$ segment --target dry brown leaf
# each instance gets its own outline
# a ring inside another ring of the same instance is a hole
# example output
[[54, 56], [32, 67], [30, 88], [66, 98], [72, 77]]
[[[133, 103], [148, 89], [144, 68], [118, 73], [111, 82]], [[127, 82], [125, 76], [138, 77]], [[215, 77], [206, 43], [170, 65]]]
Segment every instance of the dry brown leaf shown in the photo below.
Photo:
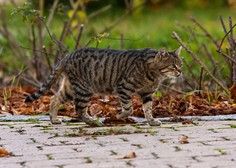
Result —
[[179, 143], [184, 144], [188, 144], [189, 143], [188, 138], [188, 136], [183, 135], [179, 141]]
[[183, 125], [188, 124], [193, 124], [193, 121], [191, 120], [186, 120], [182, 121], [182, 123]]
[[[171, 93], [165, 94], [160, 98], [154, 97], [153, 102], [153, 115], [156, 117], [169, 117], [184, 116], [219, 115], [236, 114], [236, 109], [235, 100], [230, 98], [223, 94], [219, 94], [212, 92], [202, 92], [201, 94], [195, 93], [187, 96], [182, 94]], [[37, 100], [32, 103], [24, 103], [24, 99], [29, 95], [37, 89], [30, 87], [26, 86], [22, 87], [12, 86], [13, 87], [0, 88], [0, 113], [10, 113], [16, 115], [20, 114], [23, 115], [30, 115], [39, 114], [48, 111], [50, 102], [50, 95], [43, 96]], [[104, 96], [105, 100], [97, 96], [92, 99], [91, 103], [91, 107], [89, 107], [89, 112], [92, 116], [103, 117], [115, 117], [117, 113], [121, 112], [121, 105], [117, 96]], [[133, 115], [137, 117], [144, 117], [144, 115], [141, 106], [142, 106], [142, 102], [139, 96], [132, 96], [132, 102], [134, 111]], [[75, 111], [74, 104], [70, 102], [65, 104], [69, 107], [62, 110], [59, 110], [59, 114], [62, 115], [74, 117], [78, 117]], [[232, 95], [235, 94], [235, 98], [236, 100], [236, 85], [233, 85], [230, 89]], [[7, 103], [3, 96], [8, 92]], [[209, 98], [210, 96], [211, 102], [209, 103]], [[191, 122], [182, 122], [186, 124]]]
[[96, 104], [92, 104], [89, 108], [90, 114], [93, 116], [97, 116], [102, 113], [103, 109], [101, 105], [94, 103]]
[[11, 155], [7, 150], [2, 147], [0, 147], [0, 157], [10, 156]]
[[136, 158], [137, 157], [135, 152], [131, 152], [131, 153], [126, 155], [123, 157], [121, 158], [124, 159], [129, 159]]

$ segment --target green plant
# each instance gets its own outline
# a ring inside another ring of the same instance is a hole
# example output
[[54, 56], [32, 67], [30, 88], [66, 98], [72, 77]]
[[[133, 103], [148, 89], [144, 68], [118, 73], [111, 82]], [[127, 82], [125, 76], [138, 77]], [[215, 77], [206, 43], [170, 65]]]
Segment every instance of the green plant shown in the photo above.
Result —
[[236, 125], [234, 124], [230, 124], [228, 125], [232, 128], [236, 128]]
[[157, 90], [154, 94], [155, 97], [158, 98], [162, 98], [163, 94], [162, 96], [162, 92], [158, 91]]
[[49, 160], [53, 160], [53, 158], [51, 154], [46, 154], [46, 156], [48, 159]]
[[227, 152], [220, 148], [215, 148], [216, 151], [220, 152], [221, 155], [226, 155], [227, 153]]
[[90, 157], [84, 157], [85, 161], [85, 163], [92, 163], [92, 161]]

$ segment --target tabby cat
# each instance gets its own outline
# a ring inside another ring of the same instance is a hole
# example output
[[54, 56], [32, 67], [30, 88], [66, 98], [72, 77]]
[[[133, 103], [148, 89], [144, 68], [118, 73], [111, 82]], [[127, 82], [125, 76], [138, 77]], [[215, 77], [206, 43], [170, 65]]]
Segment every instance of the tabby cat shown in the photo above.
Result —
[[50, 116], [52, 124], [59, 124], [60, 122], [57, 118], [57, 112], [60, 104], [69, 100], [74, 100], [74, 102], [79, 118], [86, 123], [92, 126], [102, 126], [103, 124], [98, 120], [92, 117], [87, 113], [88, 105], [93, 95], [118, 95], [122, 105], [122, 112], [116, 115], [119, 119], [124, 119], [132, 114], [132, 106], [131, 97], [134, 93], [141, 97], [143, 104], [143, 110], [148, 123], [152, 126], [158, 126], [162, 123], [158, 120], [154, 120], [152, 113], [152, 95], [158, 87], [159, 83], [167, 77], [177, 77], [181, 75], [182, 62], [179, 58], [181, 47], [172, 52], [168, 52], [163, 49], [159, 51], [154, 49], [126, 50], [99, 49], [95, 48], [81, 48], [66, 56], [58, 63], [46, 81], [39, 89], [39, 90], [26, 98], [25, 102], [31, 102], [37, 99], [47, 91], [55, 82], [59, 78], [62, 73], [63, 75], [63, 79], [59, 91], [51, 98], [50, 111]]

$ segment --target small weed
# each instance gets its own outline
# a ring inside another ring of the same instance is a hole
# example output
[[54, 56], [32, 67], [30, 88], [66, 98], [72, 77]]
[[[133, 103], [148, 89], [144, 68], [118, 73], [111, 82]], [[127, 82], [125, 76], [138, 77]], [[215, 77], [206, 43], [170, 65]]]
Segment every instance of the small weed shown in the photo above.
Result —
[[143, 129], [138, 125], [136, 124], [132, 124], [130, 125], [137, 129]]
[[167, 141], [163, 139], [158, 140], [162, 143], [167, 143]]
[[62, 144], [65, 144], [69, 141], [58, 141]]
[[141, 133], [145, 133], [147, 132], [140, 129], [137, 129], [133, 132], [138, 134]]
[[12, 129], [13, 127], [14, 129], [14, 125], [12, 124], [8, 124], [5, 126], [7, 126]]
[[130, 141], [126, 138], [119, 138], [125, 142], [126, 142]]
[[77, 126], [79, 124], [69, 122], [68, 120], [67, 122], [65, 122], [67, 126]]
[[140, 144], [131, 144], [131, 146], [135, 146], [139, 148], [140, 149], [142, 149], [142, 145]]
[[56, 165], [56, 167], [61, 168], [65, 167], [63, 166], [65, 165]]
[[153, 136], [157, 134], [157, 131], [152, 130], [148, 130], [147, 133]]
[[20, 165], [23, 167], [27, 167], [25, 166], [26, 162], [24, 161], [22, 162], [20, 162]]
[[82, 150], [78, 150], [78, 148], [73, 148], [74, 151], [78, 152], [82, 152]]
[[81, 136], [81, 134], [73, 132], [71, 133], [65, 132], [64, 135], [66, 137], [76, 137]]
[[182, 150], [180, 147], [176, 146], [174, 146], [175, 150], [175, 152], [183, 151]]
[[222, 139], [226, 141], [230, 141], [231, 139], [226, 137], [222, 137]]
[[154, 156], [155, 159], [159, 159], [161, 157], [157, 156], [159, 155], [154, 152], [152, 152], [151, 155]]
[[109, 155], [117, 155], [117, 152], [113, 151], [114, 150], [109, 151], [112, 153]]
[[49, 139], [57, 137], [59, 137], [59, 133], [50, 133], [54, 136], [47, 138]]
[[26, 122], [30, 122], [39, 124], [39, 119], [35, 119], [31, 118], [24, 121]]
[[92, 159], [91, 161], [90, 157], [84, 157], [85, 161], [86, 159], [85, 163], [92, 163]]
[[230, 128], [236, 128], [236, 125], [234, 124], [229, 124]]
[[157, 98], [162, 98], [163, 97], [162, 92], [158, 91], [154, 93], [154, 96]]
[[99, 146], [104, 147], [105, 147], [105, 145], [101, 143], [97, 143]]
[[47, 154], [45, 155], [48, 159], [49, 160], [53, 160], [53, 158], [51, 154]]
[[94, 140], [97, 140], [97, 136], [92, 136], [93, 141]]
[[34, 143], [36, 143], [36, 140], [34, 138], [30, 138], [30, 140]]
[[16, 132], [22, 135], [25, 134], [25, 130], [22, 128], [20, 128], [16, 130]]
[[168, 110], [171, 114], [173, 110], [172, 107], [172, 99], [170, 99], [168, 104], [167, 107]]
[[210, 91], [208, 90], [206, 91], [207, 97], [207, 103], [210, 105], [212, 102], [212, 95]]
[[49, 126], [42, 126], [42, 129], [40, 130], [53, 130], [53, 128]]
[[214, 133], [219, 133], [213, 129], [214, 128], [209, 128], [208, 130]]
[[227, 152], [220, 148], [215, 148], [216, 152], [217, 151], [222, 155], [226, 155], [227, 153]]
[[40, 146], [35, 147], [39, 150], [43, 150], [43, 148], [44, 147]]
[[[183, 95], [182, 99], [184, 99], [184, 100], [189, 96], [195, 93], [198, 93], [202, 91], [203, 90], [193, 90], [195, 91], [188, 92]], [[192, 102], [192, 97], [189, 98], [191, 98], [190, 102]]]
[[174, 131], [179, 131], [179, 130], [175, 128], [177, 127], [171, 127], [173, 126], [169, 127], [162, 127], [165, 128], [170, 129]]
[[125, 162], [127, 166], [133, 166], [131, 167], [135, 166], [133, 165], [131, 160], [129, 160]]

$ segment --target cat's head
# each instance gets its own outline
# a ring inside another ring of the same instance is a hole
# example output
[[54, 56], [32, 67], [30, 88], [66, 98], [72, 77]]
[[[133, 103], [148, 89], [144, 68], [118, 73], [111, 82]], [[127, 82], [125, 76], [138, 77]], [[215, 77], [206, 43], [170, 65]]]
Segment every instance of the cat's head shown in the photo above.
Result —
[[157, 69], [163, 77], [179, 77], [181, 74], [182, 62], [179, 56], [182, 47], [179, 47], [179, 48], [173, 51], [169, 52], [164, 49], [161, 49], [158, 53], [155, 58], [156, 66], [157, 64]]

